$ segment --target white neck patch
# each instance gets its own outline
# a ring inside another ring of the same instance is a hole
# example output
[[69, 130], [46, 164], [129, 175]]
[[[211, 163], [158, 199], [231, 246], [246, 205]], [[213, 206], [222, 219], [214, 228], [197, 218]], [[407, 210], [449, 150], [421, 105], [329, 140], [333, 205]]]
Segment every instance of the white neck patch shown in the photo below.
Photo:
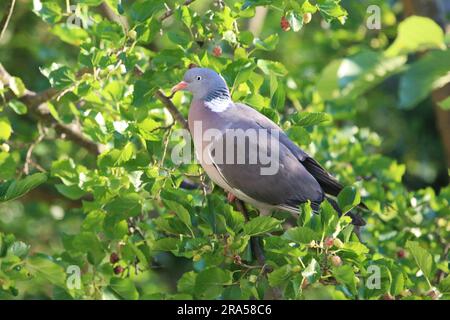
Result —
[[231, 106], [232, 102], [230, 98], [226, 97], [219, 97], [214, 99], [213, 99], [210, 101], [205, 101], [205, 104], [211, 111], [216, 112], [222, 112], [229, 108]]

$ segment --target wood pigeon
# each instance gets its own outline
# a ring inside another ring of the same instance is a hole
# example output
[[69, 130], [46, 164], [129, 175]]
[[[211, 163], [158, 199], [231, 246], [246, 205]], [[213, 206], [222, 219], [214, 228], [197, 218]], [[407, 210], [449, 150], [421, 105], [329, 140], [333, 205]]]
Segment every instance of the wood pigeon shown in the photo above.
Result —
[[[195, 152], [200, 163], [210, 178], [229, 194], [229, 199], [236, 197], [256, 207], [262, 215], [269, 214], [274, 210], [280, 210], [298, 214], [300, 204], [310, 201], [313, 210], [317, 211], [321, 202], [327, 199], [341, 215], [341, 211], [335, 201], [329, 197], [338, 195], [344, 187], [315, 160], [291, 141], [278, 125], [254, 109], [244, 104], [232, 102], [228, 86], [222, 76], [211, 69], [194, 67], [186, 72], [182, 81], [172, 88], [172, 93], [183, 89], [193, 94], [188, 119], [189, 129], [193, 139]], [[259, 159], [262, 154], [268, 155], [276, 164], [270, 163], [275, 170], [269, 171], [268, 162]], [[355, 225], [360, 226], [365, 224], [364, 219], [349, 212]], [[256, 153], [257, 159], [251, 157]], [[243, 152], [242, 158], [238, 159]]]

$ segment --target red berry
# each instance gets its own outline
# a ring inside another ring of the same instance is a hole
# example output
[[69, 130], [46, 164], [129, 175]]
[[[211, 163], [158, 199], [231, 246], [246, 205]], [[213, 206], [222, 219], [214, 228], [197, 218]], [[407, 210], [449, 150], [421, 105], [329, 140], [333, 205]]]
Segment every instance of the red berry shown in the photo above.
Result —
[[113, 252], [112, 254], [111, 252], [110, 259], [110, 263], [113, 264], [117, 263], [120, 259], [117, 253]]
[[114, 273], [117, 275], [122, 273], [124, 270], [121, 266], [116, 266], [114, 269]]
[[281, 28], [285, 31], [289, 31], [290, 29], [290, 24], [288, 20], [287, 20], [285, 16], [284, 15], [281, 19], [280, 24]]
[[397, 252], [397, 257], [401, 259], [406, 257], [406, 253], [405, 250], [401, 249]]
[[342, 261], [340, 257], [336, 255], [335, 255], [331, 257], [330, 260], [333, 266], [338, 267], [342, 265]]
[[222, 54], [222, 50], [220, 46], [215, 46], [213, 49], [213, 55], [217, 57], [220, 57]]
[[325, 247], [329, 248], [329, 247], [333, 246], [334, 242], [334, 238], [330, 237], [327, 237], [324, 241], [324, 243]]

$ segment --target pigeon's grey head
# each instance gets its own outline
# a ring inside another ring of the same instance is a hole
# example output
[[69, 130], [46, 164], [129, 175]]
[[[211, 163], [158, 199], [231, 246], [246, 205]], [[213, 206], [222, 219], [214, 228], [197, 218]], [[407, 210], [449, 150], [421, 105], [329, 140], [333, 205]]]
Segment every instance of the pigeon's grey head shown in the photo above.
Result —
[[190, 91], [193, 95], [194, 99], [208, 99], [208, 97], [214, 96], [216, 92], [221, 92], [228, 95], [228, 88], [226, 83], [222, 76], [213, 70], [206, 68], [192, 68], [187, 71], [184, 76], [183, 80], [178, 84], [172, 88], [172, 93], [181, 90]]

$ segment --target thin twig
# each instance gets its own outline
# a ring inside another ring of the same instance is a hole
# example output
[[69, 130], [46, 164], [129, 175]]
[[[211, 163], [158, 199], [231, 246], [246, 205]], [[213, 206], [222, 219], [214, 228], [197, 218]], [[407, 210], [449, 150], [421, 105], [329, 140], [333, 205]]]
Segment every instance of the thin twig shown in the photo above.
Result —
[[38, 125], [39, 135], [38, 137], [29, 147], [26, 154], [25, 163], [23, 169], [23, 173], [26, 175], [30, 174], [29, 173], [29, 166], [32, 162], [32, 154], [35, 147], [45, 138], [47, 132], [45, 127], [44, 129], [39, 121]]
[[15, 4], [15, 0], [11, 0], [10, 4], [9, 5], [6, 9], [5, 15], [4, 16], [0, 23], [0, 31], [1, 29], [0, 36], [0, 41], [5, 33], [11, 18], [14, 8]]
[[[19, 100], [28, 106], [29, 115], [46, 125], [54, 128], [58, 134], [62, 135], [67, 139], [75, 143], [84, 148], [92, 154], [97, 155], [99, 154], [99, 146], [94, 142], [86, 138], [81, 132], [82, 131], [76, 129], [71, 126], [57, 122], [44, 108], [39, 108], [39, 106], [52, 99], [58, 95], [58, 90], [51, 88], [39, 93], [38, 93], [25, 89], [25, 93]], [[11, 75], [4, 68], [0, 62], [0, 82], [1, 82], [8, 86], [11, 78]]]
[[[168, 9], [163, 15], [159, 17], [159, 21], [161, 22], [163, 21], [174, 14], [175, 10], [172, 9]], [[180, 6], [187, 6], [194, 2], [196, 0], [187, 0]]]
[[181, 125], [182, 125], [184, 129], [189, 130], [188, 124], [184, 117], [174, 104], [172, 102], [169, 97], [166, 96], [161, 90], [157, 90], [155, 94], [155, 95], [165, 106], [169, 111], [174, 119]]

